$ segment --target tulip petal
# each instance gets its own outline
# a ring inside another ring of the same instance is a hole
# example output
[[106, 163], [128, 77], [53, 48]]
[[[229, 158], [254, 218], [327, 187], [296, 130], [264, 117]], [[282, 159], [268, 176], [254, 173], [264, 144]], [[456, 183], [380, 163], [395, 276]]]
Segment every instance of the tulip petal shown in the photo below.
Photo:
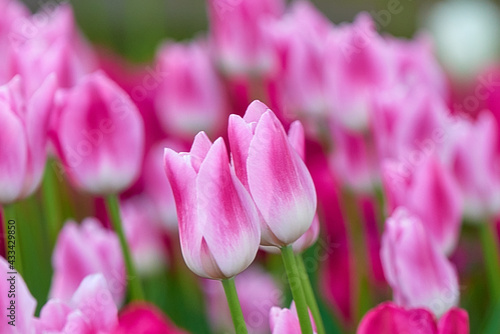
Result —
[[467, 312], [462, 309], [454, 308], [449, 310], [446, 314], [441, 317], [438, 324], [439, 330], [439, 334], [469, 334], [469, 317]]

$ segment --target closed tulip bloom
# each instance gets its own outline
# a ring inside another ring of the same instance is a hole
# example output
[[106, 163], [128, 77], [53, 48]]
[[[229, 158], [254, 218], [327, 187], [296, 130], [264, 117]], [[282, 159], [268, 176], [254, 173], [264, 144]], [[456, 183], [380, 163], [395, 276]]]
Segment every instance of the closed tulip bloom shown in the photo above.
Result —
[[260, 238], [260, 230], [258, 224], [258, 213], [250, 196], [236, 176], [230, 164], [227, 150], [222, 138], [217, 139], [213, 144], [208, 138], [205, 133], [201, 132], [196, 136], [190, 151], [186, 153], [179, 153], [167, 148], [165, 152], [165, 166], [166, 174], [170, 182], [176, 203], [179, 225], [179, 233], [183, 257], [188, 267], [199, 276], [215, 279], [225, 279], [235, 276], [249, 266], [255, 258], [258, 249]]
[[70, 333], [75, 334], [104, 333], [109, 333], [117, 326], [118, 320], [118, 312], [117, 307], [114, 302], [107, 283], [103, 275], [98, 273], [85, 277], [69, 301], [64, 301], [56, 299], [50, 299], [42, 309], [40, 314], [40, 318], [36, 320], [36, 334], [43, 334], [47, 333], [62, 334]]
[[459, 295], [458, 277], [454, 267], [426, 232], [425, 227], [417, 217], [411, 216], [405, 208], [398, 208], [386, 222], [385, 231], [382, 238], [381, 258], [385, 276], [393, 291], [394, 300], [398, 305], [410, 308], [427, 308], [439, 317], [458, 303]]
[[261, 215], [262, 245], [279, 247], [293, 243], [308, 230], [311, 225], [315, 214], [317, 201], [316, 194], [312, 178], [305, 164], [300, 155], [292, 145], [280, 122], [272, 111], [259, 101], [254, 101], [248, 108], [243, 118], [236, 115], [230, 115], [228, 133], [236, 173], [250, 192]]
[[[272, 334], [301, 334], [301, 331], [296, 309], [294, 302], [293, 301], [290, 309], [285, 308], [281, 309], [278, 307], [273, 307], [270, 311], [270, 328]], [[316, 332], [316, 327], [311, 316], [312, 329], [315, 334]]]
[[429, 236], [433, 238], [439, 249], [446, 254], [450, 254], [454, 249], [459, 237], [462, 215], [462, 200], [459, 187], [450, 170], [440, 162], [436, 156], [432, 155], [424, 159], [414, 171], [406, 173], [398, 169], [395, 163], [387, 163], [384, 172], [384, 187], [390, 212], [402, 205], [419, 217]]
[[133, 182], [138, 174], [143, 160], [144, 132], [143, 122], [137, 108], [126, 93], [101, 72], [96, 72], [85, 77], [79, 84], [69, 91], [62, 104], [61, 110], [55, 122], [54, 134], [57, 151], [70, 178], [74, 185], [92, 194], [105, 195], [121, 192]]
[[95, 218], [87, 218], [79, 225], [71, 221], [66, 223], [60, 233], [54, 249], [52, 261], [54, 272], [49, 297], [64, 301], [69, 301], [85, 277], [91, 274], [102, 273], [108, 283], [110, 291], [117, 305], [120, 305], [124, 298], [126, 285], [124, 262], [121, 251], [118, 238], [114, 232], [106, 229]]
[[363, 318], [357, 330], [357, 334], [370, 334], [374, 333], [395, 334], [403, 333], [412, 334], [469, 334], [469, 321], [467, 312], [461, 309], [453, 308], [440, 318], [439, 322], [436, 325], [436, 320], [432, 313], [425, 309], [420, 308], [408, 309], [398, 306], [390, 302], [386, 302], [369, 311]]
[[[5, 334], [34, 334], [34, 326], [33, 319], [35, 312], [37, 302], [28, 289], [23, 279], [19, 274], [13, 275], [8, 273], [14, 271], [10, 269], [10, 264], [2, 257], [0, 257], [0, 307], [2, 310], [2, 321], [0, 321], [0, 333]], [[9, 309], [13, 300], [15, 303], [15, 307], [13, 313]], [[15, 295], [11, 299], [9, 290], [15, 290]], [[8, 323], [13, 320], [14, 326]], [[12, 317], [8, 316], [12, 314], [14, 315]]]
[[3, 126], [0, 136], [0, 203], [6, 204], [31, 195], [37, 188], [41, 180], [45, 166], [46, 158], [46, 148], [48, 140], [49, 121], [53, 107], [54, 95], [57, 88], [57, 81], [55, 76], [49, 76], [40, 87], [31, 94], [26, 93], [24, 79], [17, 75], [7, 84], [0, 87], [0, 122]]

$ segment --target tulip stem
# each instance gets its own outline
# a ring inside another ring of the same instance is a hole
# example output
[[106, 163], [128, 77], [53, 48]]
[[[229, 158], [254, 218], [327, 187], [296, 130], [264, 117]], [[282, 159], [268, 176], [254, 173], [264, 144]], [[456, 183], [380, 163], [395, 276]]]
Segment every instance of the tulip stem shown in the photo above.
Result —
[[302, 254], [296, 255], [296, 259], [303, 289], [308, 306], [311, 311], [316, 327], [317, 334], [326, 334], [325, 330], [320, 312], [318, 305], [311, 283], [308, 273], [307, 273]]
[[313, 333], [306, 299], [302, 285], [301, 279], [293, 250], [291, 245], [288, 245], [281, 248], [282, 257], [287, 274], [291, 291], [296, 307], [302, 334], [311, 334]]
[[[23, 272], [22, 261], [20, 242], [18, 221], [16, 219], [15, 209], [13, 204], [3, 205], [4, 232], [4, 237], [6, 256], [7, 261], [12, 265], [21, 276]], [[13, 236], [9, 240], [9, 235]], [[9, 246], [9, 241], [11, 242]], [[12, 231], [12, 233], [8, 232]]]
[[494, 304], [500, 302], [500, 266], [499, 243], [495, 224], [492, 222], [481, 222], [480, 227], [480, 233], [487, 274], [494, 299]]
[[120, 214], [119, 203], [117, 196], [114, 194], [106, 197], [106, 203], [108, 212], [110, 216], [113, 227], [119, 238], [126, 267], [128, 277], [130, 298], [133, 300], [144, 300], [144, 293], [132, 259], [131, 252], [126, 239]]
[[43, 194], [42, 198], [43, 204], [45, 210], [46, 222], [49, 228], [50, 233], [49, 234], [50, 249], [52, 250], [56, 242], [59, 231], [61, 227], [61, 215], [57, 180], [53, 170], [49, 168], [49, 164], [47, 164], [43, 180], [42, 187]]
[[248, 333], [245, 322], [240, 303], [238, 297], [236, 288], [234, 278], [227, 279], [223, 279], [222, 283], [226, 296], [232, 319], [235, 328], [236, 334], [246, 334]]

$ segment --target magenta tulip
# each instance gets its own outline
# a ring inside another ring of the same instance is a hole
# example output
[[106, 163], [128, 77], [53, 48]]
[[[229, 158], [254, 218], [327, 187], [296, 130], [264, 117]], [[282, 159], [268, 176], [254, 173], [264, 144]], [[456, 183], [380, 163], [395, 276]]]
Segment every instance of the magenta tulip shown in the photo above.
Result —
[[235, 276], [249, 266], [255, 258], [259, 246], [260, 234], [258, 213], [250, 196], [236, 176], [229, 162], [228, 153], [222, 137], [218, 139], [212, 144], [205, 133], [201, 132], [195, 138], [190, 153], [179, 153], [167, 148], [165, 152], [165, 170], [171, 185], [176, 203], [179, 225], [179, 233], [184, 260], [189, 268], [195, 273], [203, 277], [215, 279], [225, 279]]
[[305, 233], [312, 223], [315, 214], [317, 201], [314, 185], [310, 174], [300, 155], [291, 143], [275, 114], [259, 101], [254, 101], [248, 108], [243, 118], [236, 115], [230, 115], [228, 133], [236, 173], [251, 194], [261, 215], [262, 245], [281, 247], [292, 243]]
[[419, 308], [424, 307], [430, 309], [436, 316], [440, 316], [458, 303], [459, 297], [459, 290], [457, 273], [454, 267], [442, 252], [432, 238], [427, 234], [426, 229], [418, 218], [409, 214], [405, 208], [398, 208], [386, 222], [385, 232], [382, 239], [381, 258], [385, 276], [389, 284], [392, 288], [395, 302], [400, 306], [412, 308]]
[[139, 172], [143, 157], [144, 133], [143, 122], [138, 110], [125, 92], [101, 72], [96, 72], [85, 77], [79, 84], [69, 91], [62, 104], [62, 109], [55, 122], [54, 134], [57, 150], [70, 179], [77, 187], [93, 194], [106, 195], [120, 192], [129, 186], [135, 179]]

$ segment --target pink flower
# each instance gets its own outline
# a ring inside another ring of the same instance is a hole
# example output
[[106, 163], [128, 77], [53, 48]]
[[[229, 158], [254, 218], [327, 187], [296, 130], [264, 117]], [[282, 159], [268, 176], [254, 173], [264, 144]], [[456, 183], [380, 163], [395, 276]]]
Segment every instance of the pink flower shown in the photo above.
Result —
[[186, 332], [176, 328], [154, 305], [147, 303], [136, 303], [138, 302], [127, 305], [125, 309], [120, 312], [118, 320], [118, 326], [110, 334], [185, 334]]
[[[259, 267], [252, 266], [234, 278], [241, 306], [249, 333], [260, 334], [265, 334], [269, 332], [269, 312], [272, 307], [280, 304], [282, 297], [282, 292], [271, 276]], [[207, 297], [207, 311], [212, 324], [214, 328], [221, 332], [234, 329], [225, 295], [221, 284], [212, 280], [206, 280], [203, 285], [205, 293]]]
[[432, 313], [425, 309], [418, 308], [410, 309], [406, 309], [389, 302], [381, 304], [368, 312], [363, 318], [357, 330], [357, 334], [370, 334], [374, 333], [395, 334], [403, 333], [414, 334], [469, 334], [469, 321], [467, 312], [461, 309], [453, 308], [440, 318], [438, 325]]
[[489, 112], [485, 111], [479, 115], [476, 121], [461, 120], [460, 123], [451, 134], [449, 153], [451, 168], [464, 197], [464, 214], [470, 218], [475, 219], [480, 219], [490, 215], [498, 214], [500, 210], [500, 173], [498, 156], [497, 151], [498, 129], [493, 117]]
[[418, 167], [411, 173], [405, 173], [401, 175], [402, 171], [398, 170], [394, 163], [387, 163], [384, 172], [384, 186], [390, 213], [400, 206], [403, 206], [419, 217], [429, 236], [433, 238], [440, 251], [449, 255], [454, 249], [459, 237], [462, 215], [462, 200], [459, 187], [450, 170], [439, 161], [435, 155], [425, 158]]
[[285, 0], [241, 0], [237, 1], [227, 0], [208, 0], [210, 25], [210, 41], [213, 46], [213, 50], [218, 62], [224, 71], [232, 74], [268, 72], [273, 66], [273, 57], [268, 34], [265, 25], [267, 19], [279, 17], [284, 10]]
[[[301, 334], [300, 324], [298, 318], [296, 308], [293, 301], [289, 310], [285, 308], [281, 309], [278, 307], [273, 307], [270, 312], [270, 327], [272, 334]], [[311, 313], [310, 315], [313, 332], [316, 333], [316, 327], [312, 318]]]
[[417, 217], [411, 215], [403, 208], [398, 208], [386, 222], [386, 226], [382, 241], [381, 258], [386, 278], [393, 291], [395, 302], [400, 306], [412, 308], [424, 307], [430, 309], [435, 315], [440, 316], [456, 305], [459, 299], [459, 290], [457, 273], [453, 266], [431, 238], [427, 234], [424, 226]]
[[317, 201], [315, 189], [311, 176], [300, 155], [291, 143], [275, 114], [259, 101], [254, 101], [248, 108], [243, 118], [232, 114], [229, 119], [228, 133], [236, 174], [250, 192], [261, 215], [262, 245], [281, 247], [292, 243], [307, 231], [311, 225], [315, 214]]
[[36, 334], [52, 333], [57, 334], [63, 334], [67, 333], [78, 334], [101, 333], [109, 333], [116, 327], [118, 320], [117, 313], [117, 307], [114, 301], [105, 278], [102, 274], [95, 274], [85, 277], [69, 301], [64, 301], [56, 299], [50, 299], [42, 309], [40, 314], [40, 318], [36, 320]]
[[189, 268], [199, 276], [215, 279], [223, 279], [233, 277], [249, 266], [255, 258], [258, 249], [260, 238], [260, 232], [258, 224], [258, 213], [250, 196], [236, 176], [229, 162], [228, 153], [222, 137], [218, 139], [212, 144], [205, 133], [201, 132], [195, 137], [190, 153], [179, 153], [167, 148], [165, 152], [165, 170], [171, 185], [176, 203], [179, 222], [179, 233], [184, 260]]
[[54, 271], [49, 297], [68, 302], [85, 277], [91, 274], [102, 273], [107, 282], [110, 291], [116, 304], [120, 305], [124, 298], [126, 285], [124, 263], [118, 238], [114, 232], [106, 229], [94, 218], [87, 218], [79, 225], [71, 221], [67, 222], [60, 233], [54, 249], [52, 260]]
[[26, 94], [25, 81], [20, 76], [16, 76], [7, 84], [0, 87], [0, 122], [3, 126], [0, 136], [0, 203], [9, 203], [26, 197], [32, 194], [39, 185], [45, 168], [48, 137], [49, 121], [53, 106], [53, 98], [58, 85], [55, 76], [49, 76], [33, 94]]
[[175, 135], [190, 138], [202, 130], [215, 135], [225, 122], [226, 112], [226, 105], [224, 91], [211, 60], [205, 41], [199, 40], [188, 44], [166, 44], [157, 55], [157, 66], [159, 75], [165, 74], [156, 78], [158, 87], [155, 100], [156, 113], [165, 131]]
[[143, 157], [144, 133], [143, 122], [137, 108], [126, 94], [113, 82], [101, 72], [96, 72], [85, 77], [78, 85], [71, 89], [64, 100], [62, 109], [55, 122], [54, 135], [59, 156], [71, 180], [77, 187], [93, 194], [103, 195], [122, 191], [132, 183], [138, 174], [141, 166]]
[[[0, 333], [5, 334], [34, 334], [34, 326], [33, 319], [37, 302], [31, 294], [26, 285], [22, 277], [17, 273], [12, 275], [12, 272], [16, 272], [4, 258], [0, 256], [0, 307], [2, 310], [2, 321], [0, 321]], [[15, 290], [15, 294], [8, 291]], [[14, 311], [10, 310], [14, 307]]]

